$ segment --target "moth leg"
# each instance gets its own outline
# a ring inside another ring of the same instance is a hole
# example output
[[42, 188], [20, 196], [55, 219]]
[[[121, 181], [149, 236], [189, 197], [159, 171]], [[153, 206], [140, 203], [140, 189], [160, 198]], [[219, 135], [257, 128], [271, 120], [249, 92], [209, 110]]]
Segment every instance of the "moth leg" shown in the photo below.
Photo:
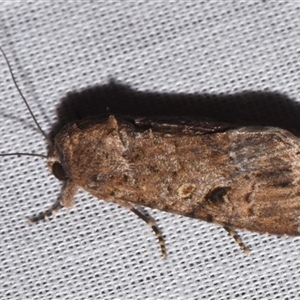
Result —
[[34, 223], [36, 223], [43, 220], [48, 220], [51, 216], [56, 214], [56, 212], [64, 206], [60, 204], [60, 199], [58, 199], [52, 206], [51, 208], [45, 211], [40, 213], [37, 215], [28, 219], [28, 224], [31, 225]]
[[127, 202], [122, 201], [118, 201], [118, 204], [130, 210], [145, 222], [151, 227], [157, 237], [159, 241], [160, 246], [163, 259], [167, 257], [166, 247], [165, 246], [165, 242], [163, 238], [162, 233], [158, 228], [154, 220], [150, 217], [146, 215], [142, 212], [129, 203]]
[[32, 217], [28, 219], [28, 222], [31, 226], [31, 224], [36, 223], [43, 220], [47, 220], [53, 215], [55, 215], [58, 210], [64, 207], [68, 208], [72, 206], [74, 202], [74, 195], [76, 192], [77, 188], [75, 184], [70, 180], [64, 182], [60, 196], [52, 206], [52, 207], [44, 212], [39, 213], [37, 216]]
[[227, 226], [223, 226], [223, 227], [229, 234], [230, 235], [231, 235], [242, 250], [247, 254], [249, 254], [250, 250], [249, 248], [245, 246], [245, 245], [241, 239], [236, 232], [237, 231], [235, 231], [231, 228]]

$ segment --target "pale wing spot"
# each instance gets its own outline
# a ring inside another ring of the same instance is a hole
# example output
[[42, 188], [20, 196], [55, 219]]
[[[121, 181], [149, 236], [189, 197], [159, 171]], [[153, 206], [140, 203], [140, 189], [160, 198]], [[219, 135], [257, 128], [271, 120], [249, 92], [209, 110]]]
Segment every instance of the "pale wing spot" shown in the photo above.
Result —
[[190, 198], [195, 190], [196, 190], [196, 186], [195, 184], [187, 183], [182, 185], [178, 188], [178, 190], [177, 191], [180, 198], [187, 199], [185, 198]]

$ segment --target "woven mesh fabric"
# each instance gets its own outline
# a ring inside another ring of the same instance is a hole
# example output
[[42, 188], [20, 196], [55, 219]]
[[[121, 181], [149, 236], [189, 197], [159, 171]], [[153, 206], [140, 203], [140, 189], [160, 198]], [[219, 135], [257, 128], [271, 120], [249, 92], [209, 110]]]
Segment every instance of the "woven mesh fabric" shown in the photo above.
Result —
[[[0, 43], [8, 57], [20, 86], [42, 128], [55, 134], [55, 124], [62, 123], [93, 113], [105, 111], [132, 113], [191, 114], [220, 118], [227, 121], [267, 125], [278, 125], [300, 133], [298, 99], [299, 93], [300, 6], [298, 1], [183, 1], [176, 3], [157, 1], [106, 1], [94, 3], [85, 1], [38, 1], [34, 3], [3, 1], [0, 6]], [[50, 175], [43, 159], [29, 157], [1, 157], [0, 162], [0, 258], [0, 299], [282, 299], [300, 299], [299, 257], [300, 239], [295, 237], [279, 237], [247, 232], [239, 232], [244, 242], [252, 248], [251, 255], [245, 256], [222, 228], [204, 222], [148, 209], [165, 235], [168, 259], [162, 260], [157, 241], [150, 228], [134, 215], [124, 209], [95, 198], [82, 191], [76, 195], [76, 205], [69, 210], [61, 210], [54, 219], [31, 226], [27, 225], [26, 218], [50, 207], [60, 192], [60, 182]], [[17, 152], [46, 153], [46, 143], [34, 125], [12, 81], [4, 57], [0, 56], [0, 149], [2, 153]]]

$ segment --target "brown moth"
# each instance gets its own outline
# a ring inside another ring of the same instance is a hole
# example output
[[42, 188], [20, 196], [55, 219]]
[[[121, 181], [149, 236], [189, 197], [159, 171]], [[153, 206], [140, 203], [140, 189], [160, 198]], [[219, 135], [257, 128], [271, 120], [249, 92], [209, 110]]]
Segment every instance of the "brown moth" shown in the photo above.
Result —
[[48, 167], [55, 177], [63, 181], [61, 196], [54, 204], [50, 210], [30, 219], [31, 223], [48, 218], [61, 207], [72, 207], [74, 195], [79, 187], [98, 198], [112, 202], [131, 210], [152, 227], [159, 240], [163, 257], [167, 257], [163, 237], [154, 222], [140, 210], [138, 206], [145, 206], [218, 224], [230, 233], [245, 252], [249, 251], [236, 234], [234, 228], [279, 235], [300, 235], [299, 219], [300, 201], [300, 150], [300, 139], [286, 130], [270, 127], [242, 127], [235, 125], [205, 120], [193, 120], [189, 118], [140, 118], [110, 115], [109, 117], [89, 118], [67, 125], [58, 133], [50, 146], [47, 158]]

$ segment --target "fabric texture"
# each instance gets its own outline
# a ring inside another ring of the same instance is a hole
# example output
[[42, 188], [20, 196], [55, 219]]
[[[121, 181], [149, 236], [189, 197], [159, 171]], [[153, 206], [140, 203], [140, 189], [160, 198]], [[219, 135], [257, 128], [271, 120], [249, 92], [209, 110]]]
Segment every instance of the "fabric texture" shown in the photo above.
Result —
[[[2, 1], [0, 8], [0, 43], [10, 62], [17, 81], [42, 129], [53, 137], [62, 125], [70, 121], [104, 112], [131, 114], [195, 115], [237, 123], [279, 126], [300, 133], [299, 93], [300, 1], [102, 1], [37, 1], [33, 3], [14, 1]], [[81, 191], [76, 196], [76, 205], [69, 210], [63, 209], [49, 221], [28, 226], [26, 219], [50, 207], [59, 194], [61, 183], [50, 174], [43, 159], [36, 157], [0, 157], [0, 231], [0, 293], [2, 299], [300, 299], [299, 257], [300, 239], [296, 237], [280, 237], [248, 232], [239, 232], [245, 244], [253, 250], [246, 256], [222, 228], [202, 221], [147, 209], [164, 233], [168, 255], [166, 260], [162, 259], [158, 243], [151, 229], [131, 212]], [[0, 153], [23, 152], [47, 154], [47, 143], [36, 127], [14, 85], [4, 58], [0, 55]]]

